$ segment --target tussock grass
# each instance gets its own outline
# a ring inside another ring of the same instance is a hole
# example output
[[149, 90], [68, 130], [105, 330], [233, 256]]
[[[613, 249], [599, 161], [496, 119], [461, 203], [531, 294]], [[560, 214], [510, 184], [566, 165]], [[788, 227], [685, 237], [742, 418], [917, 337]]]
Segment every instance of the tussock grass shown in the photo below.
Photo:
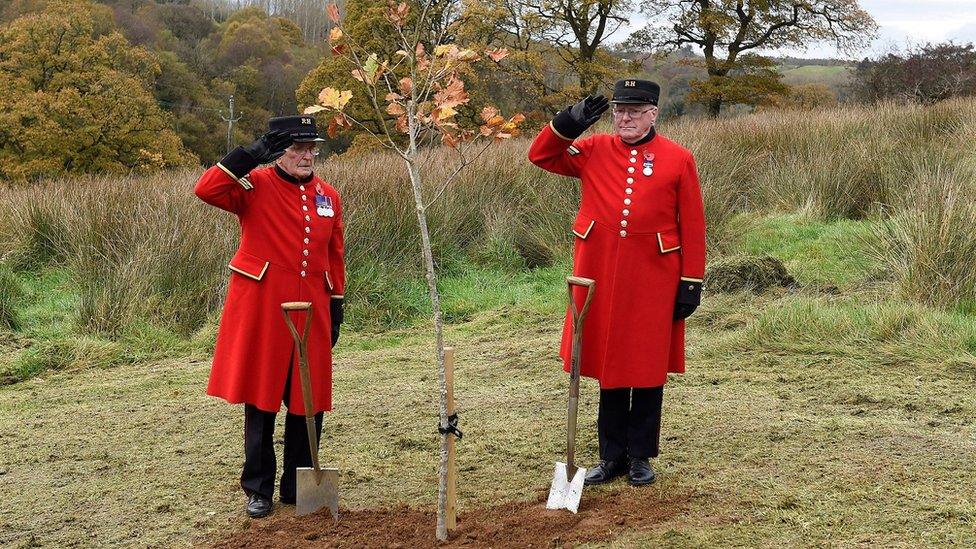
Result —
[[4, 263], [0, 263], [0, 328], [15, 329], [19, 327], [20, 323], [19, 315], [17, 309], [18, 302], [23, 296], [23, 291], [13, 271]]
[[895, 275], [899, 292], [903, 297], [916, 298], [933, 305], [944, 307], [960, 306], [969, 311], [976, 311], [976, 172], [971, 165], [947, 162], [943, 159], [927, 161], [915, 176], [909, 191], [895, 202], [892, 215], [874, 226], [874, 232], [877, 238], [870, 252]]

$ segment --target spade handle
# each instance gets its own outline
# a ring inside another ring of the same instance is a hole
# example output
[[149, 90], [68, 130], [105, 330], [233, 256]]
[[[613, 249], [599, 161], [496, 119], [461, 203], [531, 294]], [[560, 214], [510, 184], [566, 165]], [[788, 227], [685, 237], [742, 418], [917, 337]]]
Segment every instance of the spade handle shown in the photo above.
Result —
[[[318, 457], [318, 443], [315, 425], [315, 414], [313, 410], [313, 401], [307, 353], [307, 341], [310, 334], [310, 329], [312, 321], [312, 304], [308, 302], [287, 302], [281, 304], [284, 319], [295, 342], [298, 358], [304, 407], [305, 411], [310, 453], [316, 475], [316, 481], [320, 483], [322, 475]], [[304, 312], [306, 319], [303, 334], [299, 333], [290, 316], [291, 311]]]

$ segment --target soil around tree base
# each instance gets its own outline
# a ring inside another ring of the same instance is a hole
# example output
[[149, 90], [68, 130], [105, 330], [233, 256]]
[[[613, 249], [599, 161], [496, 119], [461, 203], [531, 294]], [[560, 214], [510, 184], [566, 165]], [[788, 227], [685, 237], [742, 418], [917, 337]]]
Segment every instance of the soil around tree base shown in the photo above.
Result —
[[433, 510], [422, 510], [401, 506], [389, 508], [349, 511], [340, 509], [340, 520], [336, 525], [327, 509], [302, 517], [295, 517], [293, 507], [279, 507], [271, 517], [250, 522], [244, 530], [217, 541], [215, 547], [219, 549], [246, 548], [281, 548], [290, 547], [342, 548], [495, 547], [571, 547], [579, 543], [610, 540], [625, 532], [646, 530], [687, 510], [690, 495], [673, 496], [652, 486], [639, 488], [624, 487], [616, 491], [584, 495], [578, 514], [545, 509], [545, 493], [534, 502], [521, 502], [499, 505], [460, 514], [456, 528], [444, 543], [435, 540], [436, 517]]

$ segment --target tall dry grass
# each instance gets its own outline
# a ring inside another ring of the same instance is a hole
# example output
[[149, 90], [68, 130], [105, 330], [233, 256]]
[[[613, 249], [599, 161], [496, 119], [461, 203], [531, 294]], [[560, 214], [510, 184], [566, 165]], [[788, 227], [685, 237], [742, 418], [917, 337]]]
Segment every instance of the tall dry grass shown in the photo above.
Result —
[[[706, 210], [709, 252], [713, 257], [734, 250], [750, 216], [737, 215], [742, 212], [799, 211], [824, 218], [877, 216], [886, 219], [885, 257], [906, 293], [934, 302], [967, 295], [960, 285], [971, 284], [974, 268], [968, 247], [964, 198], [943, 207], [939, 201], [972, 181], [970, 172], [939, 169], [939, 165], [964, 165], [971, 157], [976, 125], [976, 101], [956, 100], [928, 107], [888, 105], [796, 113], [772, 112], [725, 120], [684, 120], [662, 126], [661, 132], [692, 150], [698, 161]], [[93, 177], [53, 181], [27, 188], [5, 188], [0, 196], [0, 253], [17, 268], [34, 268], [54, 262], [68, 268], [82, 294], [77, 323], [87, 331], [116, 334], [135, 322], [148, 320], [184, 333], [198, 329], [219, 306], [227, 276], [226, 263], [235, 248], [238, 232], [234, 217], [201, 203], [191, 192], [199, 170], [115, 179]], [[435, 256], [440, 268], [448, 272], [473, 264], [492, 268], [521, 269], [545, 265], [571, 252], [570, 226], [579, 200], [578, 184], [533, 167], [526, 159], [528, 139], [499, 143], [457, 177], [427, 210]], [[380, 153], [364, 157], [328, 159], [316, 170], [340, 189], [345, 207], [350, 299], [370, 321], [388, 325], [413, 317], [423, 309], [419, 239], [407, 177], [397, 156]], [[434, 197], [454, 165], [453, 150], [431, 149], [426, 194]], [[960, 253], [937, 255], [938, 246], [949, 246]]]
[[893, 203], [891, 214], [875, 225], [876, 242], [871, 251], [894, 276], [900, 295], [910, 299], [918, 299], [933, 305], [945, 307], [960, 307], [976, 313], [976, 170], [972, 163], [956, 162], [943, 158], [932, 158], [918, 162], [906, 192]]

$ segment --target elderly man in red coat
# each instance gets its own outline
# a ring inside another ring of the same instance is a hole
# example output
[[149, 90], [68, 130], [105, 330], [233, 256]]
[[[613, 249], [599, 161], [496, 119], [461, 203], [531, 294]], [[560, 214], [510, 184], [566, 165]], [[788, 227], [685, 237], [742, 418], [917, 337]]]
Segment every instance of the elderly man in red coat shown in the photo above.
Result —
[[[294, 504], [296, 496], [296, 468], [311, 466], [297, 362], [293, 343], [279, 305], [291, 301], [311, 301], [313, 315], [308, 346], [308, 357], [317, 430], [321, 431], [322, 412], [331, 410], [332, 354], [343, 318], [344, 264], [342, 209], [337, 190], [313, 173], [313, 162], [320, 140], [313, 117], [288, 116], [271, 119], [269, 132], [247, 147], [238, 147], [204, 173], [196, 185], [196, 195], [209, 204], [237, 215], [241, 228], [239, 249], [229, 263], [230, 281], [219, 329], [207, 394], [245, 405], [244, 439], [245, 459], [240, 483], [248, 499], [245, 509], [252, 518], [270, 514], [277, 470], [273, 442], [274, 419], [283, 401], [287, 407], [283, 454], [284, 466], [279, 489], [281, 503]], [[297, 327], [305, 326], [303, 313], [294, 317]], [[274, 161], [272, 166], [257, 167]]]
[[[684, 321], [699, 305], [705, 262], [705, 221], [696, 165], [691, 152], [655, 132], [660, 86], [650, 81], [629, 79], [616, 82], [612, 100], [590, 96], [561, 112], [538, 134], [529, 151], [530, 161], [547, 171], [582, 179], [581, 207], [573, 225], [575, 240], [573, 274], [596, 280], [595, 293], [582, 338], [581, 375], [597, 379], [601, 386], [598, 419], [600, 462], [586, 474], [586, 484], [601, 484], [626, 473], [632, 486], [651, 484], [656, 477], [648, 459], [658, 455], [663, 389], [669, 372], [684, 373]], [[598, 134], [578, 139], [608, 108], [611, 102], [615, 135]], [[561, 353], [569, 370], [571, 318], [566, 318]], [[582, 292], [575, 297], [582, 303]]]

